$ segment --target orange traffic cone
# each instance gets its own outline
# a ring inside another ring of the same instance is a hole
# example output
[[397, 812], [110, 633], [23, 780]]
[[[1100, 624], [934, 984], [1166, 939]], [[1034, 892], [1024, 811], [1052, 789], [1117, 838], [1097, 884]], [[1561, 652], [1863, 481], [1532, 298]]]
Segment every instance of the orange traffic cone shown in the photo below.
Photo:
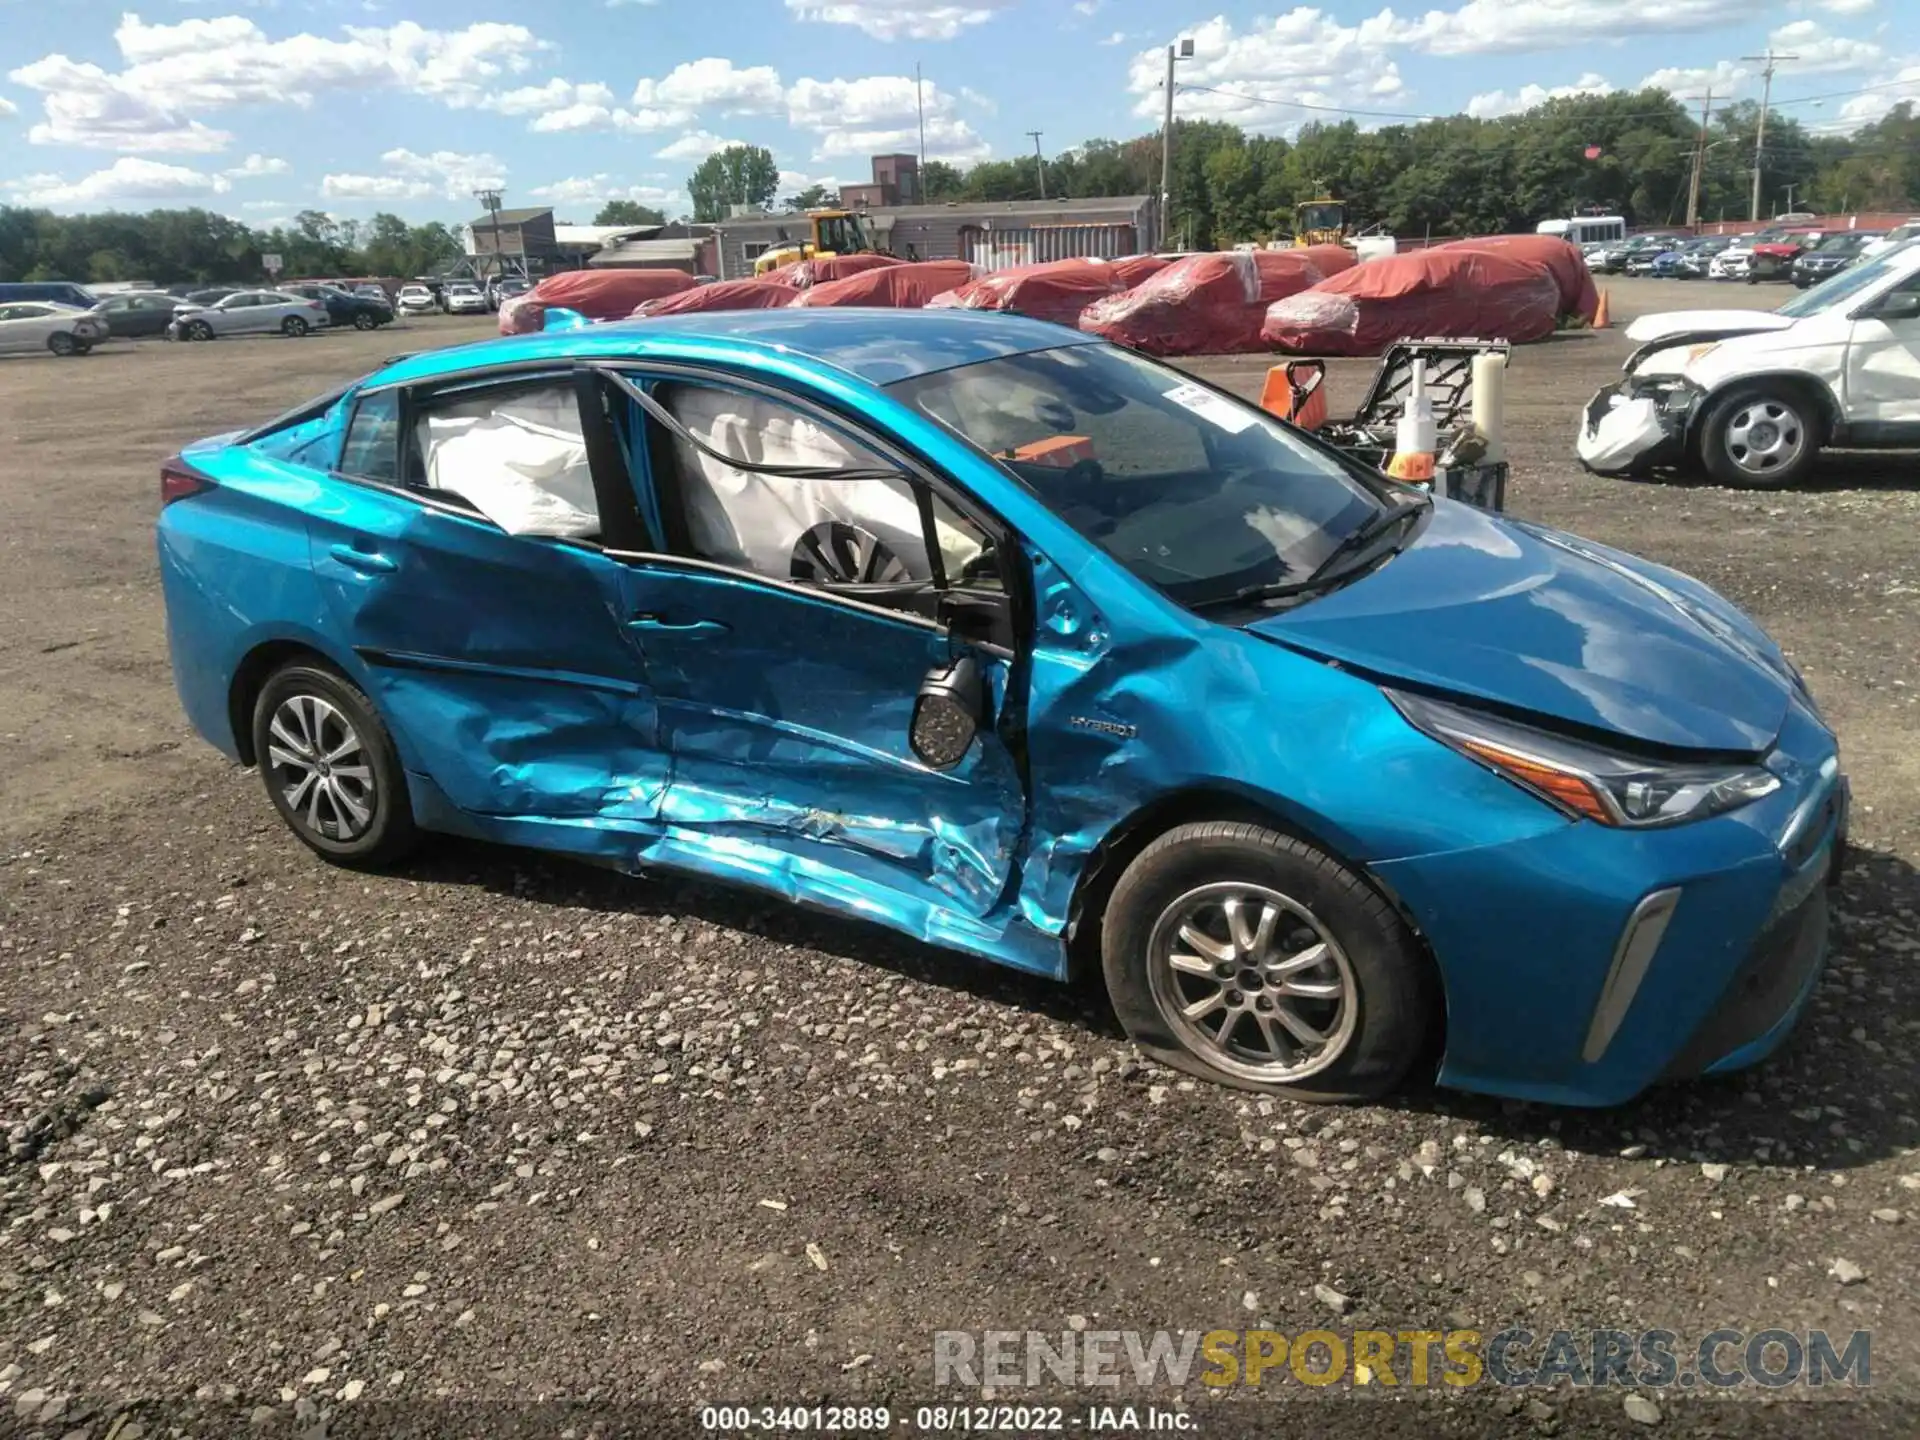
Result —
[[1592, 328], [1596, 330], [1609, 328], [1610, 324], [1609, 297], [1608, 291], [1602, 289], [1599, 293], [1599, 299], [1592, 323]]
[[1325, 390], [1325, 367], [1321, 361], [1291, 361], [1284, 365], [1271, 367], [1267, 373], [1259, 403], [1262, 409], [1302, 429], [1315, 430], [1325, 423], [1329, 415]]

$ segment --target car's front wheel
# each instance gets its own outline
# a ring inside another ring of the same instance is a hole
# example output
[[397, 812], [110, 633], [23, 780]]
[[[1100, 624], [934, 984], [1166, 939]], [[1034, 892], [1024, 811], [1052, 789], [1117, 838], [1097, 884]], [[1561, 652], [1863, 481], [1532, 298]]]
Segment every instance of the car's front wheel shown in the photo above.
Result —
[[418, 841], [402, 770], [391, 736], [367, 697], [342, 674], [314, 663], [295, 663], [276, 671], [260, 690], [254, 705], [252, 727], [255, 758], [272, 803], [295, 835], [322, 857], [352, 867], [378, 867], [402, 858]]
[[211, 341], [214, 337], [215, 333], [211, 325], [204, 321], [195, 321], [189, 323], [184, 329], [183, 334], [186, 339], [194, 341]]
[[73, 335], [62, 332], [53, 334], [48, 338], [47, 347], [52, 354], [59, 357], [68, 357], [81, 353], [81, 347]]
[[1711, 476], [1725, 485], [1751, 489], [1783, 489], [1798, 483], [1811, 471], [1822, 441], [1812, 409], [1799, 393], [1762, 385], [1738, 389], [1713, 403], [1702, 421], [1700, 442], [1702, 461]]
[[1137, 1045], [1163, 1063], [1217, 1082], [1315, 1102], [1369, 1098], [1391, 1090], [1422, 1055], [1438, 1013], [1431, 972], [1412, 935], [1391, 906], [1359, 875], [1309, 843], [1260, 826], [1233, 821], [1184, 824], [1151, 843], [1128, 867], [1113, 890], [1101, 926], [1102, 967], [1115, 1011]]

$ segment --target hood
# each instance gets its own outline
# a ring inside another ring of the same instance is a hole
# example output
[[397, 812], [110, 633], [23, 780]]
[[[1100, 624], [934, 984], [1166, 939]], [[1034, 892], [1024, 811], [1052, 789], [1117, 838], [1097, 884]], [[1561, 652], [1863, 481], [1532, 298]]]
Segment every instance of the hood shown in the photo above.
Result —
[[1439, 501], [1414, 543], [1374, 572], [1347, 587], [1251, 624], [1253, 632], [1305, 653], [1379, 675], [1667, 748], [1756, 753], [1770, 747], [1786, 716], [1792, 684], [1780, 654], [1752, 623], [1697, 582], [1597, 545], [1453, 502]]
[[1702, 310], [1663, 312], [1641, 317], [1630, 324], [1625, 333], [1629, 340], [1642, 343], [1681, 334], [1715, 334], [1726, 335], [1784, 330], [1796, 322], [1792, 318], [1766, 311], [1742, 310]]

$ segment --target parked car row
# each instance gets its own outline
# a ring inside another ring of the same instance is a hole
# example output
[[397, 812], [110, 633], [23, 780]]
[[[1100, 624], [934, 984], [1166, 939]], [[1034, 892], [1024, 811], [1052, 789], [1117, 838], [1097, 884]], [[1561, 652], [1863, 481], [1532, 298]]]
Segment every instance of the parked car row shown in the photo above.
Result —
[[1743, 234], [1694, 237], [1646, 234], [1585, 246], [1583, 253], [1595, 273], [1616, 273], [1657, 278], [1739, 280], [1755, 283], [1770, 279], [1789, 280], [1802, 290], [1920, 234], [1920, 218], [1889, 231], [1854, 230], [1836, 231], [1777, 226]]

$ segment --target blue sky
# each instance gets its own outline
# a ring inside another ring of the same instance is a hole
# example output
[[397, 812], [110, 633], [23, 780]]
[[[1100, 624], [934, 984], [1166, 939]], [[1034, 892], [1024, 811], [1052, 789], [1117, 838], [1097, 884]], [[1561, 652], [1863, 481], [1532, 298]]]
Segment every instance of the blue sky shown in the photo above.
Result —
[[1425, 11], [1343, 1], [1314, 8], [1156, 0], [632, 0], [139, 0], [0, 0], [0, 199], [67, 211], [199, 203], [265, 225], [310, 207], [359, 218], [385, 208], [415, 219], [467, 219], [476, 187], [502, 185], [508, 205], [554, 204], [562, 219], [587, 220], [605, 199], [630, 196], [673, 211], [685, 205], [684, 179], [713, 145], [739, 139], [770, 147], [788, 188], [865, 178], [868, 153], [917, 147], [913, 69], [923, 69], [928, 155], [958, 162], [1031, 153], [1034, 128], [1050, 153], [1092, 136], [1126, 137], [1157, 125], [1166, 42], [1191, 35], [1198, 53], [1179, 67], [1178, 109], [1283, 134], [1312, 117], [1359, 111], [1362, 124], [1386, 123], [1388, 114], [1505, 113], [1557, 93], [1661, 84], [1682, 95], [1758, 96], [1758, 64], [1740, 59], [1772, 46], [1800, 57], [1779, 67], [1774, 97], [1816, 130], [1845, 130], [1920, 92], [1920, 4], [1913, 0], [1462, 0]]

